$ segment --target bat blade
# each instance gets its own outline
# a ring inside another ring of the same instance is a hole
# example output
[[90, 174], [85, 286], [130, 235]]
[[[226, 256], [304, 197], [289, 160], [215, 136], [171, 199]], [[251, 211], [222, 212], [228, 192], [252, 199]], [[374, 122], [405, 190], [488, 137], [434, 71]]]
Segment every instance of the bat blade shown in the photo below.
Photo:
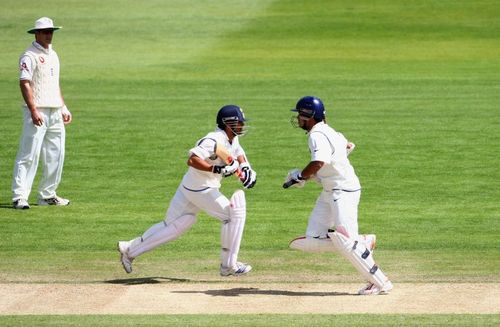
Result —
[[[226, 148], [225, 146], [220, 143], [216, 144], [215, 154], [224, 161], [227, 165], [231, 165], [235, 159]], [[240, 177], [241, 175], [241, 171], [239, 168], [235, 171], [236, 176]]]

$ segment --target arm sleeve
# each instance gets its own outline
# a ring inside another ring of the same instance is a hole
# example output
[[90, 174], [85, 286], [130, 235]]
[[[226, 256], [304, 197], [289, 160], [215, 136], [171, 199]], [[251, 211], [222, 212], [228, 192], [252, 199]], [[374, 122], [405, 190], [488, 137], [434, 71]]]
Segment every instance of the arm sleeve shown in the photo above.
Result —
[[196, 146], [189, 150], [189, 154], [191, 155], [193, 154], [199, 157], [204, 160], [211, 157], [215, 156], [215, 148], [217, 143], [215, 139], [209, 138], [203, 138], [198, 142]]
[[19, 62], [20, 68], [20, 80], [29, 80], [31, 81], [33, 76], [33, 72], [36, 65], [33, 61], [29, 55], [22, 55]]
[[326, 163], [330, 163], [334, 150], [332, 145], [324, 134], [320, 133], [311, 133], [309, 139], [309, 146], [311, 154], [311, 161], [321, 161]]

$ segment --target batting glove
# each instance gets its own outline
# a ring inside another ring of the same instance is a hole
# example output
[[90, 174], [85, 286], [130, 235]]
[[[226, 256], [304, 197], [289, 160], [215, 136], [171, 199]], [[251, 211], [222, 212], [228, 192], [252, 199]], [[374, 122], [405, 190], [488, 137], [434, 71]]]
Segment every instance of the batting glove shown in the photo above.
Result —
[[237, 160], [233, 160], [231, 164], [230, 165], [222, 166], [218, 166], [216, 165], [212, 167], [212, 172], [217, 174], [221, 174], [223, 177], [227, 177], [232, 175], [233, 174], [238, 170], [239, 166], [239, 164]]
[[250, 166], [247, 162], [245, 162], [240, 165], [241, 171], [240, 180], [242, 181], [244, 188], [250, 189], [251, 188], [255, 186], [257, 178], [257, 174], [256, 173]]
[[297, 169], [292, 169], [288, 174], [283, 185], [283, 188], [288, 188], [292, 186], [295, 187], [300, 188], [304, 187], [306, 181], [302, 178], [301, 174], [301, 170]]

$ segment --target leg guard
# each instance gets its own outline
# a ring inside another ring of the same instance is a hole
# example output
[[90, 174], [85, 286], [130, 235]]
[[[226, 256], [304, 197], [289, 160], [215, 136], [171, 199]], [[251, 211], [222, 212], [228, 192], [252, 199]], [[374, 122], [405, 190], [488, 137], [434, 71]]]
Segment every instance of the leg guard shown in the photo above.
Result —
[[246, 204], [245, 195], [242, 190], [237, 190], [232, 196], [230, 200], [230, 206], [229, 210], [230, 216], [230, 220], [222, 222], [221, 231], [221, 263], [222, 267], [232, 267], [236, 266], [239, 251], [244, 227], [246, 218]]
[[337, 232], [333, 232], [328, 234], [334, 246], [340, 254], [350, 262], [363, 276], [367, 280], [374, 284], [381, 289], [383, 288], [388, 281], [388, 279], [375, 263], [371, 251], [366, 246], [366, 242], [351, 239]]
[[164, 221], [154, 225], [145, 232], [142, 237], [139, 237], [131, 241], [129, 246], [128, 253], [129, 257], [134, 258], [163, 244], [172, 241], [176, 239], [190, 228], [196, 221], [196, 217], [193, 215], [184, 215], [168, 223]]
[[296, 238], [290, 242], [289, 247], [292, 249], [299, 250], [305, 252], [317, 253], [326, 252], [336, 252], [335, 248], [333, 244], [329, 238], [316, 238], [304, 236]]

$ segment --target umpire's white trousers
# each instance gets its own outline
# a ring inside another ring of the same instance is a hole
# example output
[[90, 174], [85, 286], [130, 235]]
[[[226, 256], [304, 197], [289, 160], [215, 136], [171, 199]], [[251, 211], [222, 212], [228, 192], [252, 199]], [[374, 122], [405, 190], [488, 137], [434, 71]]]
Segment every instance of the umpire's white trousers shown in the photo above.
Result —
[[310, 237], [321, 238], [326, 238], [329, 229], [343, 227], [352, 239], [358, 236], [358, 207], [361, 191], [350, 192], [337, 190], [335, 191], [322, 191], [316, 202], [315, 206], [309, 218], [306, 235]]
[[23, 107], [23, 127], [17, 155], [14, 166], [12, 187], [13, 201], [22, 198], [28, 200], [37, 170], [39, 159], [43, 162], [42, 177], [39, 186], [39, 198], [50, 198], [56, 195], [56, 190], [61, 180], [64, 160], [65, 148], [65, 129], [62, 117], [61, 108], [55, 109], [38, 109], [44, 120], [42, 126], [37, 126], [33, 124], [30, 111], [25, 107]]

